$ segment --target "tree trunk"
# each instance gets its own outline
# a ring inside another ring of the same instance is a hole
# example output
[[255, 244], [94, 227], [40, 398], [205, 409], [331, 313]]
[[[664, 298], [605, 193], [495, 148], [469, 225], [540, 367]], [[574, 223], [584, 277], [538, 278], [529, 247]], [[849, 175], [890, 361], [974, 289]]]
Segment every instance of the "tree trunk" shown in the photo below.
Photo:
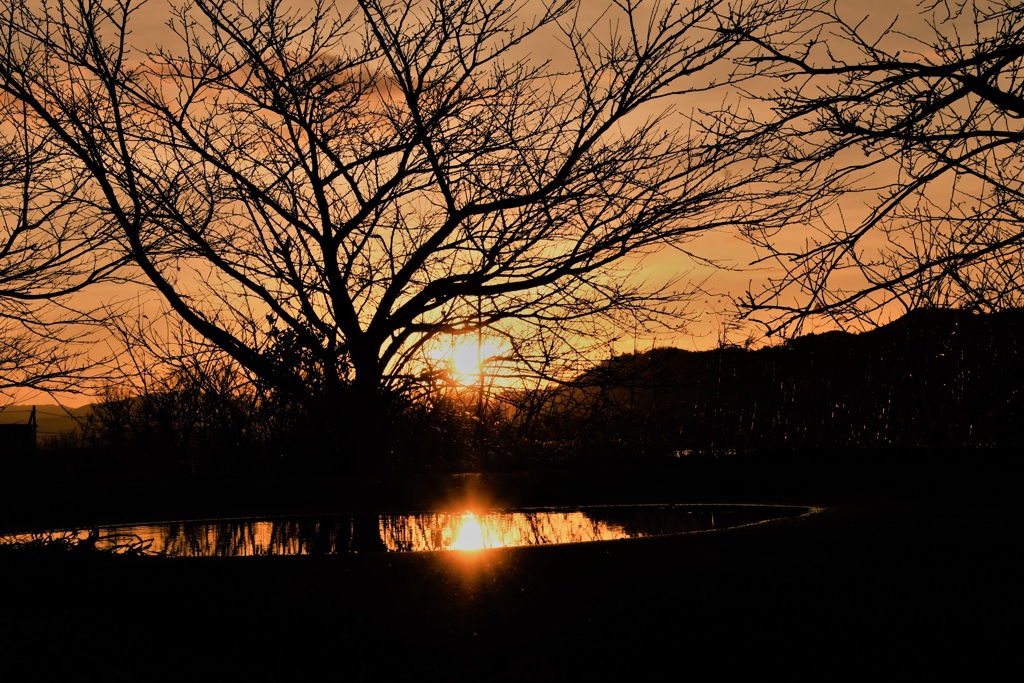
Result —
[[388, 398], [382, 389], [383, 373], [377, 354], [368, 353], [358, 354], [354, 352], [351, 359], [355, 372], [353, 381], [347, 392], [347, 416], [340, 421], [349, 425], [348, 434], [339, 443], [347, 466], [357, 471], [363, 471], [381, 468], [393, 447], [394, 432]]

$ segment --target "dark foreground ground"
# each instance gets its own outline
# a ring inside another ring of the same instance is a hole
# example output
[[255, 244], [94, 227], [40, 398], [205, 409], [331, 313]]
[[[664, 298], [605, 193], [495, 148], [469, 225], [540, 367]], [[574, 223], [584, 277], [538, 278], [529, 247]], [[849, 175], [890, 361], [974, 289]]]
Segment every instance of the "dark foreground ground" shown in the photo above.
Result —
[[1008, 459], [967, 455], [953, 460], [699, 463], [648, 471], [393, 478], [329, 481], [39, 487], [6, 481], [0, 523], [7, 530], [74, 519], [87, 523], [173, 515], [292, 512], [433, 506], [475, 497], [503, 505], [623, 502], [771, 502], [830, 506], [827, 513], [763, 526], [688, 536], [571, 546], [497, 550], [474, 554], [376, 554], [323, 557], [188, 560], [130, 557], [0, 554], [0, 681], [230, 680], [235, 681], [535, 681], [733, 679], [737, 673], [770, 680], [848, 680], [865, 676], [921, 680], [958, 671], [980, 681], [999, 671], [1016, 677], [1024, 650], [1024, 516], [1018, 506], [1022, 467]]

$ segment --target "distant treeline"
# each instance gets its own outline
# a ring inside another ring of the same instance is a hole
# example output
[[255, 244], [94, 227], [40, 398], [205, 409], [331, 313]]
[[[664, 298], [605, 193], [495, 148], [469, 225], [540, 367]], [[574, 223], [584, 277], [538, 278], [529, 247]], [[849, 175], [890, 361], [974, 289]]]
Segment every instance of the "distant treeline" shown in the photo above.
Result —
[[17, 467], [26, 472], [145, 476], [244, 475], [346, 471], [354, 464], [368, 470], [458, 470], [662, 461], [690, 455], [741, 452], [798, 451], [824, 455], [840, 450], [904, 453], [969, 448], [1014, 451], [1024, 445], [1024, 351], [1024, 309], [984, 315], [951, 310], [919, 310], [876, 330], [859, 334], [836, 332], [803, 336], [782, 345], [751, 350], [729, 346], [696, 353], [668, 347], [612, 358], [566, 385], [537, 391], [505, 391], [481, 405], [472, 387], [459, 394], [428, 393], [419, 399], [394, 402], [390, 436], [366, 434], [344, 413], [336, 417], [352, 437], [330, 444], [323, 424], [295, 404], [251, 385], [232, 367], [212, 363], [187, 363], [139, 396], [113, 391], [89, 408], [77, 432], [55, 440], [30, 458], [0, 458], [0, 471]]
[[543, 428], [551, 434], [573, 434], [578, 448], [599, 456], [644, 456], [756, 449], [878, 448], [882, 449], [1016, 448], [1024, 443], [1024, 348], [1024, 310], [981, 315], [962, 311], [930, 309], [915, 311], [881, 328], [858, 334], [839, 332], [805, 335], [783, 345], [750, 350], [730, 346], [696, 353], [668, 347], [616, 357], [578, 378], [574, 385], [551, 393]]

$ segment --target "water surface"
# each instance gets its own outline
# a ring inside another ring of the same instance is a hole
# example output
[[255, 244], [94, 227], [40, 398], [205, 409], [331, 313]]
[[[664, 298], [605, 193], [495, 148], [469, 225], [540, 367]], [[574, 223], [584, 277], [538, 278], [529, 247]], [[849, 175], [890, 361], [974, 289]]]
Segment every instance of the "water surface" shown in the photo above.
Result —
[[293, 517], [285, 518], [195, 520], [112, 526], [61, 532], [95, 544], [99, 548], [119, 548], [172, 557], [222, 557], [292, 555], [325, 555], [364, 552], [470, 551], [494, 548], [608, 541], [721, 530], [814, 512], [813, 508], [790, 506], [734, 505], [624, 505], [571, 508], [533, 508], [517, 510], [473, 510]]

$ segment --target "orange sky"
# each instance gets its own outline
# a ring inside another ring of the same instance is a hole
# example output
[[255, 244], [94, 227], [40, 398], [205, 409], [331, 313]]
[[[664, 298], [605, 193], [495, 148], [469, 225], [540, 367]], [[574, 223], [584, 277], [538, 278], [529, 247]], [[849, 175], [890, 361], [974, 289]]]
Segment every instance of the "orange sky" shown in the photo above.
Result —
[[[713, 347], [720, 341], [729, 320], [729, 296], [743, 292], [751, 281], [756, 282], [765, 276], [765, 271], [742, 270], [755, 256], [752, 248], [732, 234], [703, 235], [689, 247], [697, 253], [730, 266], [733, 270], [714, 271], [698, 268], [691, 271], [694, 281], [707, 280], [705, 286], [711, 294], [695, 299], [692, 310], [697, 319], [683, 335], [657, 338], [642, 333], [635, 339], [622, 339], [617, 346], [618, 351], [646, 350], [653, 345], [674, 345], [690, 349], [704, 349]], [[132, 41], [140, 45], [157, 46], [169, 38], [165, 24], [167, 17], [167, 0], [150, 0], [136, 16]], [[913, 15], [915, 2], [911, 0], [841, 0], [838, 5], [847, 17], [870, 15], [870, 21], [880, 27], [898, 12], [906, 16]], [[648, 258], [647, 266], [654, 280], [666, 279], [681, 269], [693, 269], [693, 264], [672, 250]], [[51, 403], [55, 398], [24, 390], [14, 395], [16, 403]], [[109, 285], [93, 288], [90, 295], [94, 301], [108, 301], [119, 293]], [[584, 0], [584, 15], [597, 16], [607, 4], [590, 0]], [[91, 398], [80, 396], [58, 396], [57, 400], [72, 406], [88, 402]], [[742, 342], [746, 332], [732, 335], [727, 341]], [[0, 395], [0, 405], [8, 402]]]

